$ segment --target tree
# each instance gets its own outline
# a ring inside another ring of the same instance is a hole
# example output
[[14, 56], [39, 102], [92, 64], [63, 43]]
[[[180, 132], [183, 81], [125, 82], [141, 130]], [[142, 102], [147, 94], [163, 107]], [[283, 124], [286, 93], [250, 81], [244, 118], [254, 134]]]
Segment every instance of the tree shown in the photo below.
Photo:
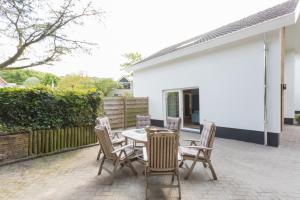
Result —
[[95, 80], [93, 78], [81, 75], [77, 75], [73, 74], [71, 75], [67, 75], [61, 78], [59, 82], [58, 87], [60, 89], [90, 89], [95, 88], [94, 85]]
[[124, 70], [129, 67], [142, 60], [142, 58], [141, 54], [137, 52], [132, 52], [134, 53], [127, 53], [122, 56], [124, 57], [128, 60], [125, 63], [121, 64], [121, 69]]
[[61, 89], [78, 89], [82, 90], [95, 89], [102, 92], [104, 96], [108, 96], [111, 91], [116, 88], [121, 88], [120, 84], [117, 82], [109, 78], [100, 78], [90, 77], [82, 75], [68, 75], [63, 77], [62, 77], [60, 81], [59, 80], [58, 88]]
[[101, 79], [97, 79], [95, 82], [95, 86], [97, 90], [102, 91], [102, 92], [104, 95], [105, 96], [109, 96], [109, 93], [114, 89], [118, 89], [123, 87], [117, 82], [112, 79], [108, 78], [103, 78]]
[[[83, 19], [90, 17], [94, 17], [98, 18], [102, 15], [101, 11], [94, 9], [92, 3], [82, 0], [63, 0], [59, 1], [47, 0], [0, 0], [0, 37], [2, 42], [7, 40], [7, 44], [12, 44], [16, 47], [14, 51], [11, 51], [0, 57], [0, 70], [15, 69], [21, 69], [45, 64], [50, 65], [59, 60], [62, 56], [70, 53], [77, 49], [84, 50], [89, 50], [91, 43], [84, 41], [73, 39], [67, 34], [74, 25], [83, 25]], [[2, 50], [1, 53], [8, 52], [6, 48]]]
[[22, 85], [27, 78], [32, 77], [37, 77], [41, 82], [41, 84], [47, 86], [47, 85], [51, 86], [52, 84], [52, 83], [56, 86], [57, 86], [59, 79], [59, 77], [55, 75], [50, 73], [46, 73], [32, 70], [8, 70], [6, 71], [0, 71], [0, 77], [1, 77], [5, 80], [10, 83], [15, 83], [19, 85]]
[[26, 79], [23, 84], [25, 87], [35, 87], [39, 85], [40, 85], [41, 81], [36, 77], [30, 77]]

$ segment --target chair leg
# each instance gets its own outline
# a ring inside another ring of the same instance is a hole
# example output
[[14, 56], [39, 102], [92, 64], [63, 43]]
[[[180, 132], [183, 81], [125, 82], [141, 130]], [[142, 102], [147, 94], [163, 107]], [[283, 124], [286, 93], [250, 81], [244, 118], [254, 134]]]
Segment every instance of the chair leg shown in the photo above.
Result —
[[179, 167], [181, 168], [182, 167], [184, 163], [184, 159], [180, 162]]
[[197, 161], [195, 160], [194, 160], [189, 170], [185, 176], [184, 179], [188, 179], [193, 170], [195, 166]]
[[134, 174], [136, 176], [137, 176], [137, 172], [130, 161], [128, 161], [127, 165], [131, 170]]
[[204, 168], [207, 168], [207, 166], [205, 162], [202, 163]]
[[111, 184], [113, 184], [116, 171], [117, 171], [117, 168], [119, 164], [119, 163], [118, 159], [114, 164], [113, 173], [112, 171], [112, 175], [111, 179], [112, 177]]
[[98, 160], [99, 160], [102, 152], [101, 147], [100, 148], [98, 152], [97, 159]]
[[146, 171], [146, 167], [145, 169], [145, 177], [146, 181], [145, 188], [145, 199], [147, 200], [148, 198], [148, 176]]
[[171, 183], [172, 182], [173, 184], [174, 180], [174, 175], [172, 175]]
[[181, 186], [180, 181], [179, 172], [176, 173], [178, 183], [178, 187], [179, 199], [181, 199]]
[[217, 176], [214, 169], [210, 160], [208, 161], [207, 162], [211, 171], [212, 175], [215, 181], [216, 179], [217, 181]]
[[101, 161], [98, 173], [98, 175], [101, 175], [103, 165], [106, 158], [105, 157], [104, 155]]

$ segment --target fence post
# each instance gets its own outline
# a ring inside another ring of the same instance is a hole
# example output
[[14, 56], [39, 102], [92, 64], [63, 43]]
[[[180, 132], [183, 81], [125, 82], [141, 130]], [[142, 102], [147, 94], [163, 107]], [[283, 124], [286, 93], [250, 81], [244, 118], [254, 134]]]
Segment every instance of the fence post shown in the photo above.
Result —
[[126, 97], [123, 97], [123, 129], [127, 128], [126, 115]]

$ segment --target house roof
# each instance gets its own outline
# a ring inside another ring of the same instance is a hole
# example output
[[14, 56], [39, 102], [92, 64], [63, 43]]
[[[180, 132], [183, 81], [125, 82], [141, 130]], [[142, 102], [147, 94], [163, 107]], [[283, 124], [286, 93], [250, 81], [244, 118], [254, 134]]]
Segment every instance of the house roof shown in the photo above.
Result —
[[153, 54], [139, 62], [136, 65], [158, 57], [186, 48], [195, 46], [209, 41], [232, 33], [237, 32], [250, 27], [275, 19], [294, 13], [297, 7], [298, 0], [290, 0], [288, 1], [270, 8], [247, 17], [237, 21], [208, 32], [192, 38], [176, 44], [163, 49]]
[[132, 81], [132, 77], [130, 76], [124, 76], [120, 77], [117, 81], [118, 82], [131, 82]]

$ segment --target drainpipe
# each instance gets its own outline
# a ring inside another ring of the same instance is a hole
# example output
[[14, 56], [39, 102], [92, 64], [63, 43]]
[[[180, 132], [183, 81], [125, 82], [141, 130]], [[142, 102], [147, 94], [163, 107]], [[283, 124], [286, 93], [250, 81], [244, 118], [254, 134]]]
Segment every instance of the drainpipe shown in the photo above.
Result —
[[267, 116], [268, 118], [267, 111], [267, 54], [268, 48], [266, 40], [266, 34], [264, 34], [264, 145], [268, 146], [267, 142], [268, 138], [268, 132], [267, 128], [268, 122]]

